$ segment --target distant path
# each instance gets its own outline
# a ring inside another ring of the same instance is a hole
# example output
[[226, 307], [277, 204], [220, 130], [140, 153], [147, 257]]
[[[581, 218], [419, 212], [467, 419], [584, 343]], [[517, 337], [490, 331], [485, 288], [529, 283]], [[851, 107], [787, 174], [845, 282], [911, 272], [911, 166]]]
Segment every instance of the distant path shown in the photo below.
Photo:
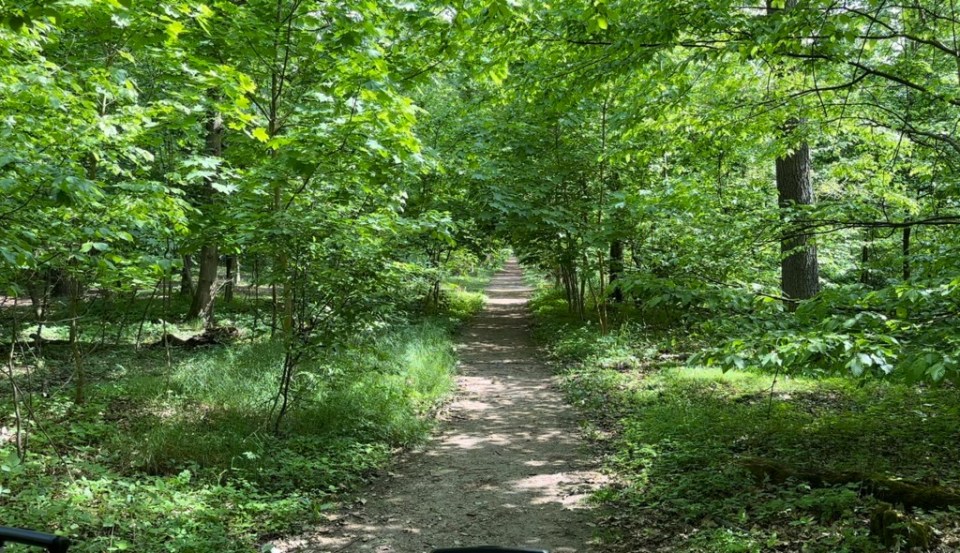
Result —
[[512, 260], [487, 288], [488, 307], [466, 327], [457, 350], [461, 360], [457, 399], [448, 409], [438, 434], [424, 450], [410, 455], [386, 477], [375, 483], [357, 507], [307, 536], [280, 545], [282, 550], [349, 553], [421, 553], [437, 547], [493, 545], [545, 548], [557, 553], [588, 552], [593, 530], [589, 511], [581, 502], [602, 477], [592, 471], [581, 443], [575, 416], [556, 389], [553, 374], [539, 359], [530, 335], [530, 319], [526, 306], [530, 290], [524, 286], [518, 265]]

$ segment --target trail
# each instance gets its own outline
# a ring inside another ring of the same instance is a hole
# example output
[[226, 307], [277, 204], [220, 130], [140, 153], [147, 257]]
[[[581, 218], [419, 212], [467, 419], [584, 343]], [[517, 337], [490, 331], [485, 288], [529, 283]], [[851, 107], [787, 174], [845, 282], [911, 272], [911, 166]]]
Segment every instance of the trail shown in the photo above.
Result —
[[540, 361], [530, 335], [530, 318], [526, 305], [531, 290], [524, 286], [518, 265], [513, 261], [489, 283], [487, 308], [465, 328], [457, 348], [460, 359], [457, 397], [446, 413], [438, 433], [423, 450], [408, 455], [363, 495], [363, 502], [307, 535], [278, 545], [284, 551], [355, 553], [422, 553], [438, 547], [493, 545], [550, 549], [554, 553], [589, 552], [593, 529], [585, 498], [602, 479], [593, 469], [581, 442], [574, 412], [566, 405], [549, 368]]

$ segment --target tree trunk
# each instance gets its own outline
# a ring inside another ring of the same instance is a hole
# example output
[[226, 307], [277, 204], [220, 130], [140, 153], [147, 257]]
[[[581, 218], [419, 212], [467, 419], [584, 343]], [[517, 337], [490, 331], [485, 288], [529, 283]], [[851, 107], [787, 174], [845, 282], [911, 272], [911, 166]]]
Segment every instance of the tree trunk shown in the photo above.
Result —
[[624, 297], [622, 290], [618, 282], [622, 274], [624, 267], [624, 249], [622, 240], [618, 239], [611, 240], [609, 258], [609, 283], [612, 288], [611, 295], [615, 303], [623, 303]]
[[72, 279], [63, 269], [51, 269], [48, 278], [50, 279], [51, 293], [56, 298], [69, 298], [72, 291]]
[[238, 280], [237, 262], [238, 258], [235, 254], [226, 257], [226, 280], [224, 288], [224, 298], [227, 303], [231, 303], [234, 298], [234, 287]]
[[22, 460], [26, 457], [27, 446], [26, 439], [26, 426], [21, 407], [22, 399], [19, 387], [17, 383], [14, 368], [14, 358], [16, 350], [16, 338], [19, 334], [19, 329], [18, 320], [14, 317], [13, 322], [12, 336], [14, 337], [11, 343], [6, 365], [7, 371], [7, 375], [13, 396], [14, 418], [14, 443], [16, 452], [19, 459]]
[[216, 245], [207, 245], [202, 247], [199, 258], [199, 273], [197, 287], [186, 319], [194, 319], [202, 315], [208, 323], [212, 320], [213, 310], [213, 286], [216, 279], [218, 267], [218, 250]]
[[873, 280], [869, 264], [870, 264], [871, 254], [871, 246], [874, 238], [872, 229], [867, 229], [864, 242], [861, 247], [861, 252], [860, 283], [866, 285], [871, 285]]
[[183, 256], [183, 265], [181, 271], [180, 294], [183, 296], [192, 296], [194, 292], [193, 279], [192, 275], [193, 269], [193, 256], [188, 254]]
[[911, 237], [912, 227], [907, 226], [903, 228], [902, 235], [902, 276], [904, 282], [908, 282], [911, 278], [911, 267], [910, 263], [911, 247]]
[[[781, 280], [783, 295], [791, 301], [787, 303], [790, 308], [796, 308], [795, 300], [811, 299], [819, 290], [819, 273], [816, 247], [812, 242], [812, 236], [786, 227], [781, 243]], [[814, 199], [811, 178], [811, 164], [809, 146], [804, 142], [788, 155], [777, 159], [776, 164], [776, 177], [781, 215], [786, 216], [786, 210], [799, 205], [813, 205]]]
[[583, 320], [586, 318], [586, 294], [587, 278], [589, 277], [587, 269], [584, 269], [579, 272], [579, 286], [577, 292], [577, 312], [580, 319]]
[[69, 327], [69, 342], [75, 369], [75, 395], [74, 400], [76, 404], [81, 404], [85, 402], [86, 376], [85, 369], [78, 343], [79, 337], [79, 308], [81, 288], [77, 279], [69, 278], [70, 293], [69, 302], [69, 314], [70, 318]]
[[877, 288], [882, 286], [884, 281], [882, 269], [876, 267], [878, 260], [877, 255], [878, 249], [876, 245], [877, 237], [877, 231], [873, 228], [868, 228], [864, 230], [864, 236], [860, 259], [860, 277], [859, 282], [864, 285], [873, 288]]
[[280, 325], [284, 339], [288, 340], [292, 337], [294, 326], [294, 288], [295, 284], [293, 276], [289, 268], [289, 259], [286, 252], [281, 252], [277, 260], [278, 271], [282, 276], [283, 280], [282, 299], [282, 308]]
[[[785, 225], [781, 241], [781, 289], [788, 309], [793, 310], [797, 307], [797, 301], [811, 298], [819, 292], [819, 272], [816, 248], [809, 233], [797, 232]], [[782, 221], [786, 217], [792, 206], [813, 205], [814, 197], [811, 176], [811, 157], [808, 143], [804, 141], [796, 146], [792, 152], [776, 160], [776, 179], [778, 191], [778, 202]], [[782, 130], [782, 140], [802, 122], [793, 118], [785, 124]], [[799, 0], [786, 0], [782, 10], [789, 10], [797, 6]], [[780, 11], [774, 7], [772, 0], [768, 0], [767, 5], [768, 16]], [[775, 69], [777, 76], [781, 76], [781, 69]]]
[[49, 285], [47, 280], [43, 273], [33, 270], [27, 274], [25, 287], [30, 299], [33, 313], [37, 321], [42, 320], [42, 307], [49, 290]]
[[[213, 292], [212, 288], [217, 276], [218, 260], [218, 248], [209, 235], [206, 243], [202, 246], [199, 259], [200, 266], [197, 286], [190, 309], [187, 315], [187, 319], [193, 319], [203, 314], [208, 325], [212, 321], [213, 307], [212, 296]], [[224, 128], [222, 116], [218, 113], [211, 113], [206, 124], [206, 153], [213, 157], [221, 157], [223, 152], [223, 142]], [[205, 190], [208, 205], [212, 200], [211, 186], [216, 177], [211, 177]]]
[[69, 328], [68, 340], [71, 345], [76, 343], [79, 338], [79, 324], [78, 326], [80, 296], [81, 292], [79, 284], [77, 280], [72, 278], [65, 278], [67, 289], [68, 298]]

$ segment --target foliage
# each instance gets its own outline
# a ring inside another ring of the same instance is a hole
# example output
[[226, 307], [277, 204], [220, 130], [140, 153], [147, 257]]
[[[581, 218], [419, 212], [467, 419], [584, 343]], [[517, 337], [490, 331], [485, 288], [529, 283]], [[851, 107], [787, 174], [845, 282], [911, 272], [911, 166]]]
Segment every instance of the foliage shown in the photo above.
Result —
[[[263, 480], [298, 482], [309, 471], [268, 468], [266, 447], [300, 468], [315, 461], [337, 472], [341, 461], [288, 446], [333, 427], [343, 412], [362, 412], [335, 450], [379, 460], [383, 447], [360, 451], [366, 443], [401, 445], [421, 434], [419, 419], [446, 386], [436, 365], [418, 360], [482, 301], [467, 276], [479, 266], [496, 266], [507, 246], [554, 287], [537, 308], [565, 337], [552, 348], [558, 357], [641, 371], [667, 361], [804, 379], [842, 377], [946, 395], [960, 382], [957, 329], [960, 226], [956, 126], [960, 113], [958, 19], [953, 3], [930, 0], [904, 5], [875, 0], [674, 3], [647, 0], [493, 1], [488, 2], [251, 0], [242, 3], [165, 0], [92, 2], [3, 3], [0, 14], [0, 332], [12, 347], [5, 371], [13, 397], [4, 438], [28, 467], [32, 445], [75, 439], [34, 425], [43, 418], [84, 424], [84, 458], [121, 478], [136, 469], [180, 493], [276, 493]], [[233, 326], [248, 344], [183, 364], [168, 350], [143, 353], [151, 372], [126, 358], [109, 365], [117, 351], [205, 331], [230, 335]], [[774, 547], [750, 528], [727, 526], [697, 535], [732, 551]], [[136, 405], [111, 443], [102, 417], [129, 393]], [[73, 474], [43, 454], [35, 474]], [[207, 472], [215, 467], [241, 471], [226, 485]], [[379, 358], [378, 350], [411, 358], [406, 369]], [[191, 470], [190, 483], [170, 480], [179, 468]], [[811, 285], [800, 295], [787, 284], [799, 279]]]
[[[956, 49], [950, 46], [957, 22], [950, 7], [938, 2], [916, 4], [902, 11], [883, 3], [803, 3], [682, 5], [622, 0], [608, 2], [516, 3], [490, 60], [509, 69], [487, 81], [454, 76], [431, 88], [424, 100], [434, 138], [431, 145], [456, 173], [444, 176], [483, 198], [479, 205], [527, 265], [548, 274], [580, 320], [594, 318], [604, 331], [639, 318], [647, 324], [671, 326], [730, 312], [728, 326], [703, 329], [708, 333], [735, 332], [729, 346], [703, 355], [730, 368], [754, 365], [788, 370], [902, 376], [917, 381], [938, 382], [958, 375], [949, 321], [955, 314], [956, 168], [949, 160], [956, 150], [947, 128], [957, 115]], [[780, 293], [782, 248], [799, 234], [816, 245], [821, 293], [804, 306]], [[815, 205], [793, 205], [777, 197], [775, 164], [805, 144], [810, 146]], [[446, 118], [460, 122], [453, 130], [441, 125]], [[932, 344], [947, 343], [945, 354]]]
[[[805, 483], [758, 483], [741, 462], [753, 458], [773, 459], [790, 465], [893, 475], [904, 480], [948, 484], [956, 479], [955, 429], [960, 416], [955, 389], [916, 390], [911, 385], [872, 381], [863, 385], [842, 377], [779, 376], [756, 370], [726, 372], [680, 361], [669, 353], [687, 351], [693, 343], [663, 331], [622, 329], [603, 336], [595, 326], [572, 327], [564, 308], [550, 308], [549, 294], [537, 301], [540, 338], [571, 367], [563, 375], [569, 399], [588, 416], [596, 446], [600, 448], [614, 480], [596, 496], [605, 508], [610, 547], [636, 550], [672, 539], [671, 551], [765, 551], [775, 549], [821, 551], [885, 551], [870, 535], [869, 516], [877, 500], [859, 494], [857, 485], [813, 489]], [[921, 515], [941, 533], [941, 546], [948, 550], [960, 541], [954, 512]]]
[[[450, 392], [455, 361], [449, 333], [483, 306], [482, 297], [453, 287], [448, 293], [450, 310], [428, 319], [397, 324], [369, 336], [361, 335], [329, 356], [303, 365], [296, 384], [295, 399], [280, 436], [269, 431], [270, 412], [276, 392], [277, 367], [284, 355], [283, 343], [262, 339], [206, 349], [165, 352], [161, 349], [134, 350], [132, 343], [102, 352], [88, 370], [95, 383], [86, 401], [80, 405], [58, 384], [45, 399], [32, 387], [70, 373], [71, 359], [52, 351], [42, 360], [23, 358], [23, 367], [29, 371], [19, 383], [31, 404], [29, 454], [21, 461], [14, 448], [5, 444], [0, 454], [3, 470], [0, 480], [0, 516], [7, 525], [47, 529], [73, 538], [77, 551], [246, 551], [282, 534], [298, 531], [321, 518], [389, 461], [392, 451], [420, 442], [431, 429], [430, 413]], [[0, 421], [5, 429], [13, 427], [12, 398], [6, 396]], [[225, 320], [241, 321], [247, 300], [237, 302], [235, 311], [221, 312]], [[168, 325], [185, 336], [198, 331], [196, 324]], [[143, 341], [154, 340], [165, 331], [162, 325], [152, 325]], [[128, 308], [138, 317], [145, 306], [141, 303]], [[482, 286], [483, 278], [464, 276]]]

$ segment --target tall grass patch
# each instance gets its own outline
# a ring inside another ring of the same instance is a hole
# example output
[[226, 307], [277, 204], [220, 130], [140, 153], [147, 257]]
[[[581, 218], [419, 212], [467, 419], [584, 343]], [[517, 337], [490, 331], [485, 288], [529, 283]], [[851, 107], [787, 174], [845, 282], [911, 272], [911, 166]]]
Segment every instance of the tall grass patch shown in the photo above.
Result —
[[0, 447], [0, 519], [6, 525], [52, 530], [75, 539], [78, 553], [110, 551], [251, 551], [271, 537], [305, 528], [335, 506], [338, 499], [358, 488], [399, 449], [423, 441], [432, 427], [431, 413], [453, 388], [456, 361], [452, 338], [457, 326], [484, 306], [481, 293], [454, 286], [445, 291], [445, 307], [438, 315], [380, 329], [376, 334], [360, 335], [301, 364], [294, 380], [291, 407], [276, 433], [272, 424], [284, 352], [280, 342], [243, 340], [231, 346], [170, 351], [170, 359], [163, 349], [115, 349], [97, 357], [97, 374], [111, 377], [93, 383], [85, 403], [75, 404], [67, 386], [34, 404], [36, 419], [44, 425], [31, 430], [30, 455], [21, 463], [7, 446]]
[[[244, 345], [202, 353], [179, 361], [169, 375], [138, 380], [136, 409], [127, 413], [131, 431], [114, 435], [107, 446], [120, 465], [153, 474], [164, 474], [183, 468], [238, 471], [254, 481], [275, 458], [269, 453], [293, 436], [302, 447], [307, 439], [327, 443], [383, 444], [388, 448], [411, 445], [423, 437], [431, 425], [424, 415], [451, 390], [455, 359], [448, 333], [438, 324], [427, 322], [395, 330], [368, 341], [304, 364], [298, 372], [292, 408], [281, 426], [282, 436], [275, 436], [269, 423], [276, 414], [277, 387], [283, 356], [282, 345], [274, 342]], [[317, 448], [307, 446], [307, 454]]]

